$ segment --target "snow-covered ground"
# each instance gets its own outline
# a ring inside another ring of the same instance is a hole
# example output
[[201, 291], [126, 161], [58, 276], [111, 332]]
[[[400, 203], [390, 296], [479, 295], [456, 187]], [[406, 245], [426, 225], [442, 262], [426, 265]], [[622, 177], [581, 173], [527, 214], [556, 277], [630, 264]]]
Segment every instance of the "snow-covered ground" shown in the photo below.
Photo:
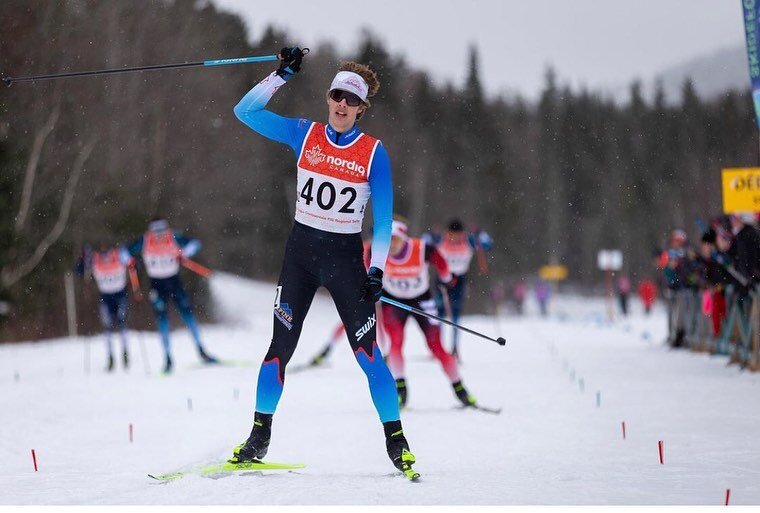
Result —
[[[0, 504], [559, 504], [723, 504], [727, 487], [731, 489], [731, 504], [760, 504], [760, 377], [726, 366], [726, 359], [664, 348], [665, 318], [661, 309], [646, 319], [637, 308], [628, 320], [606, 324], [603, 301], [559, 297], [548, 320], [531, 313], [525, 318], [467, 317], [465, 325], [508, 339], [506, 348], [464, 334], [462, 340], [464, 382], [483, 404], [505, 409], [500, 416], [458, 409], [442, 371], [429, 358], [417, 328], [409, 324], [406, 348], [410, 408], [401, 416], [423, 480], [415, 485], [396, 474], [386, 456], [382, 431], [373, 409], [364, 377], [346, 342], [337, 347], [329, 367], [290, 374], [274, 422], [269, 457], [274, 461], [308, 463], [304, 471], [211, 479], [192, 476], [165, 484], [152, 483], [145, 474], [170, 472], [227, 457], [232, 447], [246, 438], [251, 425], [257, 372], [271, 335], [273, 286], [219, 274], [211, 283], [226, 322], [202, 329], [209, 350], [234, 366], [201, 367], [185, 330], [173, 333], [176, 371], [170, 378], [159, 375], [162, 356], [156, 334], [131, 332], [133, 366], [129, 372], [103, 373], [104, 347], [99, 337], [0, 346]], [[320, 347], [337, 320], [331, 301], [324, 295], [316, 298], [292, 365], [307, 361]], [[85, 347], [89, 344], [92, 372], [84, 374]], [[40, 472], [33, 472], [30, 449], [36, 449]], [[664, 466], [659, 463], [657, 443], [664, 441]], [[128, 440], [128, 424], [134, 425], [134, 443]], [[627, 439], [622, 439], [622, 421], [626, 421]]]

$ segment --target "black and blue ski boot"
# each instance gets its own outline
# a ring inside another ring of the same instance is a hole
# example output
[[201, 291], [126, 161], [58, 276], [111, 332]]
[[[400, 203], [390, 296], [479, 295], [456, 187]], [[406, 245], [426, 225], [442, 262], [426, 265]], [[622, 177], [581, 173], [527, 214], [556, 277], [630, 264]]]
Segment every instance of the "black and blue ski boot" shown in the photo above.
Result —
[[228, 461], [231, 463], [238, 463], [256, 461], [260, 460], [266, 456], [271, 436], [271, 429], [272, 415], [256, 412], [254, 418], [254, 424], [251, 432], [247, 440], [242, 444], [234, 448], [232, 457]]
[[207, 354], [204, 349], [199, 349], [199, 355], [204, 363], [209, 364], [215, 364], [219, 363], [218, 359], [215, 357]]
[[170, 356], [167, 355], [165, 365], [162, 373], [166, 375], [171, 373], [173, 368], [173, 362]]

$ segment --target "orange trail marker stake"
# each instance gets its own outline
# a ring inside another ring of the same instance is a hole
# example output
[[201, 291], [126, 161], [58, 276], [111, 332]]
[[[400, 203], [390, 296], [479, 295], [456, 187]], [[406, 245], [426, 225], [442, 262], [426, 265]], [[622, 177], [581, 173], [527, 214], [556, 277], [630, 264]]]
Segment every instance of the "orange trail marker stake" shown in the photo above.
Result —
[[622, 434], [624, 441], [626, 438], [626, 428], [625, 421], [624, 421], [621, 423], [622, 427]]
[[34, 449], [31, 449], [31, 453], [33, 461], [34, 469], [36, 473], [38, 471], [38, 467], [37, 463], [36, 454]]
[[730, 495], [730, 489], [726, 489], [725, 502], [725, 506], [727, 506], [729, 505]]
[[664, 464], [663, 457], [663, 441], [658, 441], [658, 448], [660, 464]]

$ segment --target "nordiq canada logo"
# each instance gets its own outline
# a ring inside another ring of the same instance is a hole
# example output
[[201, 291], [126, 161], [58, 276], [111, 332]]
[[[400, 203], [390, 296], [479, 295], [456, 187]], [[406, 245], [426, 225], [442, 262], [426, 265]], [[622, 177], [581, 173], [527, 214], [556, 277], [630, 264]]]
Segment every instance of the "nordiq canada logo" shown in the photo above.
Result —
[[322, 162], [326, 159], [326, 155], [322, 151], [319, 145], [317, 145], [312, 148], [308, 150], [306, 150], [305, 155], [306, 160], [313, 166], [315, 166]]

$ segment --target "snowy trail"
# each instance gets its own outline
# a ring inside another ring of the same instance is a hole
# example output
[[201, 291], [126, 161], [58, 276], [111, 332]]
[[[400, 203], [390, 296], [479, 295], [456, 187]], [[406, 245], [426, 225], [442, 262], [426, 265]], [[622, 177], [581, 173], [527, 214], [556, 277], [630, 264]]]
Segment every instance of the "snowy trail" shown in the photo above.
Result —
[[[186, 332], [179, 330], [173, 336], [177, 372], [169, 378], [157, 375], [162, 356], [156, 335], [143, 332], [152, 372], [145, 375], [136, 332], [131, 334], [133, 365], [129, 373], [103, 374], [104, 353], [100, 337], [91, 338], [92, 373], [83, 373], [83, 339], [0, 346], [0, 408], [4, 428], [0, 443], [0, 504], [605, 504], [722, 504], [726, 488], [731, 488], [731, 504], [760, 504], [760, 443], [760, 377], [726, 366], [726, 360], [663, 348], [665, 320], [661, 311], [609, 325], [598, 320], [605, 309], [601, 302], [564, 298], [550, 320], [501, 318], [507, 348], [464, 335], [462, 375], [467, 386], [483, 405], [505, 408], [500, 416], [459, 410], [442, 371], [429, 358], [417, 328], [408, 326], [406, 350], [409, 408], [401, 417], [424, 480], [415, 485], [395, 474], [385, 454], [383, 437], [363, 375], [345, 342], [335, 349], [329, 367], [289, 375], [275, 420], [269, 456], [273, 461], [308, 463], [304, 471], [260, 476], [233, 476], [215, 480], [192, 476], [167, 484], [152, 484], [145, 474], [169, 472], [226, 457], [250, 430], [257, 372], [271, 334], [273, 286], [222, 275], [212, 281], [212, 291], [220, 297], [226, 323], [202, 329], [210, 351], [237, 366], [201, 368]], [[328, 297], [322, 295], [315, 300], [292, 364], [307, 361], [320, 347], [338, 318]], [[492, 318], [466, 317], [464, 324], [491, 334], [496, 329]], [[657, 440], [665, 443], [665, 465], [658, 464]], [[33, 472], [30, 451], [37, 451], [40, 472]], [[134, 444], [128, 441], [128, 423], [134, 424]], [[623, 441], [620, 422], [626, 421], [627, 439]]]

